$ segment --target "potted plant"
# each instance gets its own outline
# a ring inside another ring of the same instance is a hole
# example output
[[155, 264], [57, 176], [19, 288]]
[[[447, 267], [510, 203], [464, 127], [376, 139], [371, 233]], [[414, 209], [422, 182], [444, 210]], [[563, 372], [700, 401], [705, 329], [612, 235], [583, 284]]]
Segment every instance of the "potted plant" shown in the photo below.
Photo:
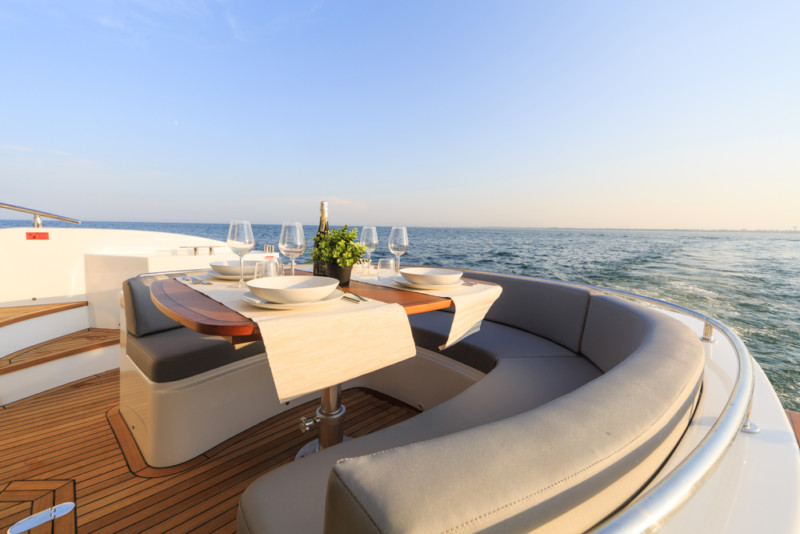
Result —
[[333, 229], [323, 232], [318, 232], [314, 239], [314, 244], [311, 256], [314, 263], [322, 267], [321, 272], [330, 277], [337, 278], [343, 287], [349, 284], [352, 266], [360, 260], [366, 252], [366, 247], [357, 241], [357, 229], [350, 229], [346, 225], [337, 230]]

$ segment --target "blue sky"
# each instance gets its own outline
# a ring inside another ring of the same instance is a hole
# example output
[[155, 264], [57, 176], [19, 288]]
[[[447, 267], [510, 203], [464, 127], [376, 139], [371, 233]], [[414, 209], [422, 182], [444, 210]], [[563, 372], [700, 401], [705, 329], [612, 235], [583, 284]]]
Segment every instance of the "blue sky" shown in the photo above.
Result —
[[295, 218], [313, 224], [320, 200], [329, 200], [333, 224], [654, 228], [788, 229], [800, 225], [800, 5], [796, 2], [320, 1], [261, 2], [170, 0], [1, 1], [0, 10], [0, 201], [90, 220], [219, 222], [241, 217], [267, 224]]

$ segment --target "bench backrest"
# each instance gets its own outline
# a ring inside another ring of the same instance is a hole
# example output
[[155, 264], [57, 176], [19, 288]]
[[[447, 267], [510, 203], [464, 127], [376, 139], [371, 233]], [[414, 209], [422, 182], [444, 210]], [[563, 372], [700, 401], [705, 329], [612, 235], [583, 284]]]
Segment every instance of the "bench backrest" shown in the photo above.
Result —
[[511, 326], [551, 340], [577, 353], [580, 352], [585, 321], [591, 292], [587, 289], [557, 282], [511, 275], [466, 271], [466, 277], [497, 283], [503, 287], [503, 291], [486, 316], [487, 320]]
[[699, 339], [688, 327], [665, 315], [615, 297], [592, 294], [582, 341], [586, 356], [607, 372], [588, 384], [539, 408], [502, 420], [446, 436], [361, 457], [340, 460], [332, 469], [328, 484], [325, 521], [326, 531], [394, 532], [425, 531], [491, 532], [496, 531], [583, 531], [596, 524], [641, 491], [669, 456], [688, 424], [699, 395], [705, 356]]
[[123, 281], [122, 285], [125, 308], [126, 327], [128, 332], [138, 337], [144, 336], [180, 327], [181, 325], [168, 317], [159, 310], [152, 301], [150, 294], [150, 285], [157, 280], [162, 280], [187, 273], [177, 272], [175, 273], [163, 273], [142, 275]]

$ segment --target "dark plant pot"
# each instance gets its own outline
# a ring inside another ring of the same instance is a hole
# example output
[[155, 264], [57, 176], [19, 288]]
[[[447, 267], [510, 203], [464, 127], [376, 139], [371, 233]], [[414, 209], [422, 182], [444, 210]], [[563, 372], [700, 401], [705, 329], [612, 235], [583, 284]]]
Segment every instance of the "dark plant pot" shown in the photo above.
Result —
[[341, 267], [337, 264], [328, 264], [324, 266], [327, 272], [327, 276], [338, 279], [341, 286], [348, 286], [351, 278], [352, 267]]

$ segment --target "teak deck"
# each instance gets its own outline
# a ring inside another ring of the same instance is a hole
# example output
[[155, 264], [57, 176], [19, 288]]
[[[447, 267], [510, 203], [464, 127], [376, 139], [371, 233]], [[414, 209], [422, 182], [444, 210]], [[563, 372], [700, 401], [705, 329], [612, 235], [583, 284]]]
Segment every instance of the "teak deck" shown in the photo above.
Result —
[[46, 362], [51, 361], [100, 348], [120, 343], [120, 331], [116, 329], [107, 329], [89, 328], [32, 346], [0, 358], [0, 375], [12, 372]]
[[[314, 432], [301, 434], [298, 423], [299, 416], [313, 414], [319, 402], [312, 401], [259, 424], [180, 466], [161, 469], [151, 468], [144, 463], [118, 414], [119, 394], [119, 372], [115, 370], [91, 377], [0, 407], [0, 528], [2, 532], [21, 518], [58, 503], [75, 500], [76, 510], [57, 520], [44, 531], [63, 532], [234, 532], [239, 495], [256, 477], [280, 465], [290, 462], [303, 444], [316, 437]], [[358, 389], [344, 391], [344, 401], [348, 406], [344, 430], [348, 435], [359, 436], [378, 430], [413, 416], [418, 411], [370, 390]]]
[[790, 424], [793, 430], [799, 447], [800, 447], [800, 413], [796, 412], [786, 409], [785, 411], [788, 418], [789, 418]]
[[25, 320], [80, 307], [88, 306], [88, 302], [84, 301], [75, 301], [77, 302], [45, 304], [8, 307], [0, 307], [0, 327], [1, 327]]

